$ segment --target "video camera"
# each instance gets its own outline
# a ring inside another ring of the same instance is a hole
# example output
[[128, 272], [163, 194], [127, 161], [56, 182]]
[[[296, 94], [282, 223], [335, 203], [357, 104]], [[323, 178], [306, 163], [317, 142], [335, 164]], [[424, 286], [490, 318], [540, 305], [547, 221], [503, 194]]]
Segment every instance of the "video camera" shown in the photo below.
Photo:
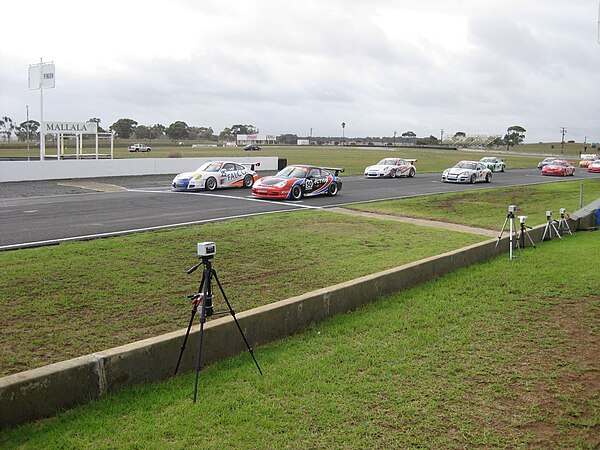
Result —
[[213, 242], [202, 242], [197, 244], [197, 253], [199, 257], [206, 258], [211, 258], [215, 256], [216, 252], [216, 244]]

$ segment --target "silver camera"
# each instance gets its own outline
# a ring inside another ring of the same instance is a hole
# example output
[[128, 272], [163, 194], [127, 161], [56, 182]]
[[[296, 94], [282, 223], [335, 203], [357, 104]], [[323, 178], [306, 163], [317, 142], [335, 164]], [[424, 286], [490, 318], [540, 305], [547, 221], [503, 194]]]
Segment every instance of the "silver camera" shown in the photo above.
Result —
[[549, 221], [552, 217], [552, 211], [546, 211], [546, 216]]
[[521, 224], [524, 224], [528, 216], [518, 216], [519, 220]]
[[515, 213], [517, 210], [517, 206], [515, 205], [509, 205], [508, 210], [509, 213]]
[[560, 208], [560, 211], [561, 217], [565, 215], [566, 211], [566, 209], [564, 208]]
[[202, 242], [197, 244], [197, 253], [199, 257], [213, 257], [216, 253], [216, 244], [213, 242]]

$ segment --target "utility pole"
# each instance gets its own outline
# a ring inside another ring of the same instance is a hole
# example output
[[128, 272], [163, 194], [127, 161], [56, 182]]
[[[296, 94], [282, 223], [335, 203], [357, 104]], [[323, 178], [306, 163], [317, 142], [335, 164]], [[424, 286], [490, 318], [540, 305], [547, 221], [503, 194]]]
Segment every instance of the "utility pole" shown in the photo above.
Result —
[[443, 142], [444, 129], [441, 129], [440, 136], [440, 145], [444, 143]]
[[566, 128], [565, 127], [561, 127], [561, 153], [563, 153], [564, 145], [564, 137], [567, 132]]

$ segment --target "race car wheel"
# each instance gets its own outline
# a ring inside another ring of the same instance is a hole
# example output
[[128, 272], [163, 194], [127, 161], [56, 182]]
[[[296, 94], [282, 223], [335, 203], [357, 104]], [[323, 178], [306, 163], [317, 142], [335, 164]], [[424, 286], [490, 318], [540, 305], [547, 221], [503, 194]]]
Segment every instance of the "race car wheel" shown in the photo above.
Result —
[[505, 172], [505, 167], [503, 164], [500, 169], [500, 172]]
[[409, 172], [408, 177], [414, 177], [415, 175], [415, 169], [411, 168]]
[[338, 190], [338, 188], [337, 183], [333, 182], [334, 183], [331, 183], [328, 189], [328, 193], [330, 196], [334, 196], [337, 194]]
[[294, 185], [291, 190], [291, 198], [294, 200], [300, 200], [302, 197], [302, 189], [300, 185]]
[[390, 173], [390, 178], [396, 178], [396, 172], [395, 170], [391, 170]]
[[485, 178], [486, 183], [490, 183], [492, 181], [492, 177], [491, 173], [488, 173], [486, 176], [486, 180]]
[[252, 176], [248, 174], [244, 177], [243, 186], [245, 188], [251, 188], [253, 184], [254, 180]]
[[476, 179], [476, 175], [474, 174], [472, 174], [470, 178], [470, 183], [473, 184], [474, 184]]
[[206, 180], [205, 186], [207, 190], [212, 191], [216, 190], [217, 186], [217, 182], [215, 178], [213, 177], [211, 177]]

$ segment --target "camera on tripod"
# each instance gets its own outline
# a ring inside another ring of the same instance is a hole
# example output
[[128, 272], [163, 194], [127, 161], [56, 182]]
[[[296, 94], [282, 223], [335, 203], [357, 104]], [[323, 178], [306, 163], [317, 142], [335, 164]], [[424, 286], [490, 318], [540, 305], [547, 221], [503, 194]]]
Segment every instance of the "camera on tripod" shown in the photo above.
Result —
[[511, 213], [515, 213], [517, 210], [517, 206], [515, 205], [509, 205], [508, 208], [508, 212]]
[[552, 211], [546, 211], [546, 217], [549, 222], [552, 218]]
[[523, 216], [518, 216], [520, 224], [525, 224], [525, 222], [528, 217], [529, 216], [527, 216], [521, 215]]
[[200, 242], [202, 243], [197, 243], [197, 253], [199, 257], [206, 258], [211, 258], [215, 256], [216, 252], [216, 244], [213, 242]]

